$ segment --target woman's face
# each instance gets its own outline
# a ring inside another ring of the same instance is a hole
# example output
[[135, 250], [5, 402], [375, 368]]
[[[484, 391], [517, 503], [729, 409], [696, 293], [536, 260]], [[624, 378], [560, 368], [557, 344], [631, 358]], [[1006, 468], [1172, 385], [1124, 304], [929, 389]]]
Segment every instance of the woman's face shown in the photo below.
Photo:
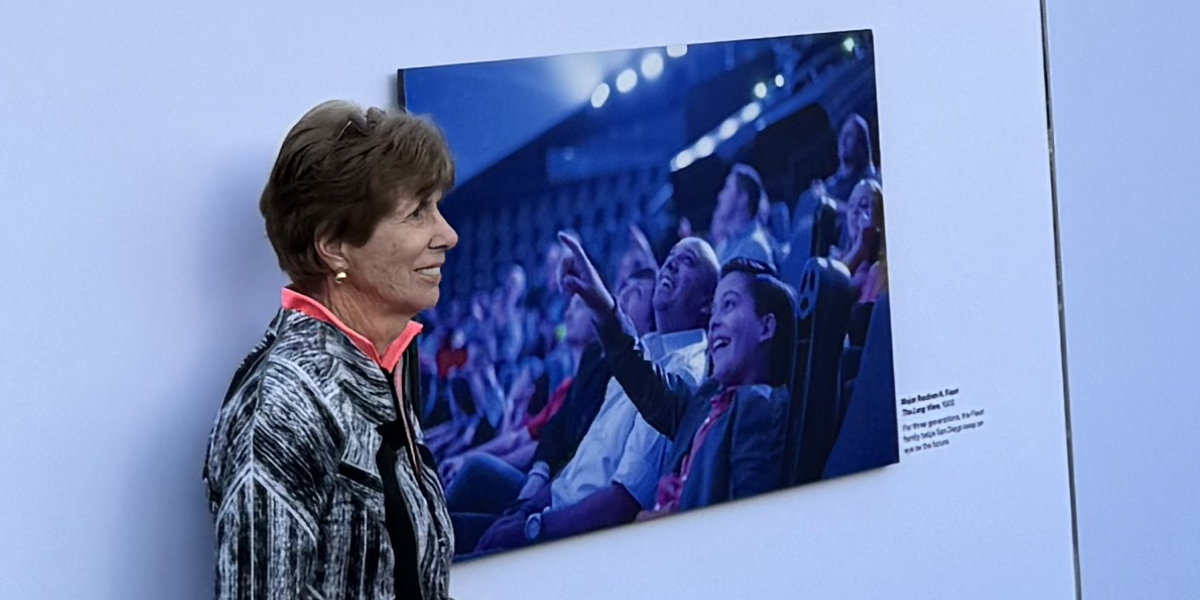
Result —
[[840, 160], [845, 163], [852, 163], [865, 162], [865, 149], [866, 143], [863, 130], [855, 120], [847, 120], [843, 125], [839, 133], [838, 146]]
[[715, 293], [713, 312], [709, 329], [709, 343], [713, 366], [713, 377], [724, 386], [750, 385], [766, 382], [755, 381], [759, 366], [767, 361], [766, 349], [775, 332], [775, 320], [773, 315], [758, 316], [755, 310], [754, 301], [748, 286], [748, 276], [743, 273], [733, 273], [721, 278]]
[[435, 305], [440, 297], [441, 268], [445, 261], [446, 253], [457, 244], [458, 237], [439, 211], [440, 193], [432, 197], [421, 199], [402, 195], [393, 211], [381, 221], [369, 240], [361, 247], [346, 246], [346, 256], [349, 263], [349, 281], [384, 305], [398, 312], [416, 314]]
[[873, 224], [872, 198], [870, 188], [864, 185], [855, 187], [848, 201], [848, 226], [851, 239], [856, 240], [861, 234], [862, 230]]

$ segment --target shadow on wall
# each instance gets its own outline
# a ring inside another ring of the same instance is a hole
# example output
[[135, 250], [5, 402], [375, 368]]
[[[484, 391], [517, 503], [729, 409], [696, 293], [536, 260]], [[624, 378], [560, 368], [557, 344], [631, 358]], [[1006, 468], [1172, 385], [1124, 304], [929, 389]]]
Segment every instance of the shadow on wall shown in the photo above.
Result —
[[266, 148], [232, 157], [216, 171], [195, 225], [203, 231], [204, 247], [191, 249], [196, 260], [179, 268], [190, 270], [196, 282], [191, 288], [204, 295], [190, 306], [201, 306], [199, 314], [178, 314], [178, 318], [199, 320], [204, 339], [174, 339], [164, 331], [162, 343], [192, 345], [193, 367], [174, 389], [161, 391], [174, 400], [162, 403], [164, 413], [152, 420], [159, 426], [148, 431], [144, 443], [131, 443], [138, 450], [125, 472], [135, 474], [126, 484], [127, 498], [122, 515], [127, 515], [121, 547], [113, 549], [125, 556], [121, 573], [115, 574], [112, 598], [159, 600], [210, 599], [213, 595], [214, 551], [215, 537], [202, 476], [210, 428], [236, 367], [261, 336], [278, 305], [280, 287], [285, 283], [265, 234], [257, 203], [275, 152]]

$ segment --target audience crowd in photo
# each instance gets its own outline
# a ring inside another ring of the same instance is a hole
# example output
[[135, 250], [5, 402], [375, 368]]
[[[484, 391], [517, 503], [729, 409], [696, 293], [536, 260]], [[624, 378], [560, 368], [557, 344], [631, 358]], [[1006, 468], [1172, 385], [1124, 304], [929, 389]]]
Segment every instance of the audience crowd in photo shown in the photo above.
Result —
[[[820, 479], [846, 414], [872, 329], [881, 318], [871, 312], [889, 293], [882, 190], [866, 120], [853, 114], [839, 125], [837, 169], [797, 198], [770, 198], [756, 169], [734, 162], [713, 201], [711, 231], [697, 235], [682, 221], [677, 242], [661, 257], [637, 226], [628, 226], [627, 249], [608, 264], [600, 264], [577, 233], [566, 229], [543, 248], [544, 264], [507, 267], [497, 286], [460, 297], [443, 296], [442, 304], [423, 316], [427, 333], [420, 339], [425, 403], [421, 408], [424, 441], [437, 458], [455, 528], [457, 557], [470, 558], [757, 495]], [[821, 377], [831, 382], [828, 402], [817, 397]], [[815, 339], [834, 335], [832, 344]]]

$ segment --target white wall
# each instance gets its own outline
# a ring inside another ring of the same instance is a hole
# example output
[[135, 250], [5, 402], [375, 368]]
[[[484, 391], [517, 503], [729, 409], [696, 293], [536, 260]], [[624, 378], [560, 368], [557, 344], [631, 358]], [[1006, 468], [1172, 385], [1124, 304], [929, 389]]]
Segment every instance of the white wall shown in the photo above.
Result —
[[[673, 6], [626, 1], [576, 5], [539, 0], [514, 5], [447, 1], [398, 7], [377, 1], [331, 6], [220, 1], [187, 5], [135, 0], [93, 6], [51, 0], [6, 7], [0, 17], [0, 260], [0, 400], [6, 403], [0, 445], [6, 490], [0, 496], [0, 598], [210, 598], [211, 536], [200, 477], [205, 435], [230, 373], [274, 309], [280, 279], [261, 233], [254, 201], [283, 132], [306, 108], [330, 96], [388, 105], [396, 67], [666, 42], [869, 27], [882, 18], [899, 28], [921, 28], [934, 16], [979, 11], [999, 26], [1030, 25], [1012, 11], [932, 1], [925, 10], [865, 0], [806, 6], [780, 0], [758, 0], [762, 10], [729, 11], [728, 3], [706, 0]], [[1090, 597], [1179, 597], [1197, 584], [1191, 564], [1197, 550], [1196, 475], [1185, 434], [1200, 414], [1188, 401], [1197, 379], [1185, 347], [1199, 322], [1186, 311], [1197, 286], [1186, 273], [1197, 253], [1186, 228], [1196, 215], [1185, 182], [1200, 151], [1187, 107], [1194, 106], [1196, 59], [1185, 50], [1197, 9], [1178, 1], [1167, 11], [1125, 9], [1120, 3], [1051, 0], [1059, 153], [1085, 576]], [[809, 527], [775, 532], [775, 546], [735, 556], [734, 567], [705, 583], [717, 598], [748, 576], [754, 589], [767, 590], [780, 582], [801, 590], [807, 583], [793, 562], [787, 532], [838, 533]], [[955, 137], [932, 123], [906, 122], [906, 108], [882, 105], [886, 128]], [[726, 513], [729, 536], [747, 550], [775, 523], [741, 523]], [[933, 46], [897, 46], [880, 55], [880, 71], [920, 68], [902, 61]], [[605, 599], [629, 583], [570, 573]], [[959, 571], [997, 548], [964, 546]], [[631, 553], [672, 553], [672, 540], [660, 537]], [[1005, 578], [1003, 565], [974, 565], [990, 577]], [[946, 38], [969, 42], [983, 33], [950, 30]], [[469, 580], [483, 590], [486, 565]], [[875, 525], [886, 526], [894, 516], [883, 510]], [[616, 549], [610, 537], [587, 542]], [[935, 370], [913, 359], [909, 369]], [[1167, 59], [1185, 67], [1152, 66]]]
[[1194, 41], [1200, 18], [1200, 5], [1187, 1], [1049, 0], [1050, 58], [1058, 160], [1058, 180], [1082, 566], [1085, 599], [1120, 600], [1131, 598], [1188, 599], [1200, 597], [1200, 510], [1200, 469], [1195, 432], [1200, 429], [1200, 373], [1196, 341], [1200, 336], [1200, 248], [1193, 230], [1200, 216], [1195, 172], [1200, 164], [1200, 126], [1195, 112], [1200, 105], [1200, 55]]

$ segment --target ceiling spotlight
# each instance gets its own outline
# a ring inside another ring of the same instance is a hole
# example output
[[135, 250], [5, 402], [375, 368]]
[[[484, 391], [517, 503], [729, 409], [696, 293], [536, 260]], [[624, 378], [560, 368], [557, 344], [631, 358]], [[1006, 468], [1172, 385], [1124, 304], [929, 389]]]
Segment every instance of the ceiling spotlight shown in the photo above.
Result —
[[627, 69], [618, 76], [616, 82], [618, 91], [622, 93], [627, 93], [635, 87], [638, 81], [637, 73], [632, 69]]
[[648, 80], [653, 80], [662, 74], [664, 66], [664, 61], [661, 54], [657, 52], [652, 52], [644, 57], [641, 63], [641, 71], [643, 76]]
[[856, 46], [856, 43], [853, 37], [848, 37], [843, 43], [843, 47], [846, 52], [853, 52]]
[[768, 89], [765, 83], [760, 82], [755, 85], [753, 91], [756, 98], [763, 99], [766, 97]]
[[600, 83], [595, 89], [591, 96], [591, 103], [593, 107], [598, 109], [603, 106], [608, 99], [611, 93], [610, 86], [606, 83]]
[[744, 122], [749, 122], [755, 120], [761, 115], [762, 109], [760, 103], [755, 102], [746, 106], [741, 112], [741, 117]]
[[683, 56], [687, 54], [688, 50], [687, 45], [672, 45], [667, 47], [667, 53], [669, 57], [674, 58], [678, 58]]
[[738, 130], [740, 124], [736, 118], [731, 117], [725, 120], [721, 125], [718, 131], [718, 136], [722, 141], [727, 140], [734, 136]]
[[694, 162], [696, 158], [692, 151], [690, 149], [680, 152], [673, 161], [673, 166], [674, 170], [681, 170], [686, 168]]
[[710, 156], [715, 150], [716, 144], [712, 137], [708, 136], [704, 136], [695, 144], [695, 153], [697, 158], [704, 158]]
[[776, 87], [781, 88], [784, 86], [785, 82], [784, 76], [781, 73], [775, 76], [774, 84], [775, 82]]

